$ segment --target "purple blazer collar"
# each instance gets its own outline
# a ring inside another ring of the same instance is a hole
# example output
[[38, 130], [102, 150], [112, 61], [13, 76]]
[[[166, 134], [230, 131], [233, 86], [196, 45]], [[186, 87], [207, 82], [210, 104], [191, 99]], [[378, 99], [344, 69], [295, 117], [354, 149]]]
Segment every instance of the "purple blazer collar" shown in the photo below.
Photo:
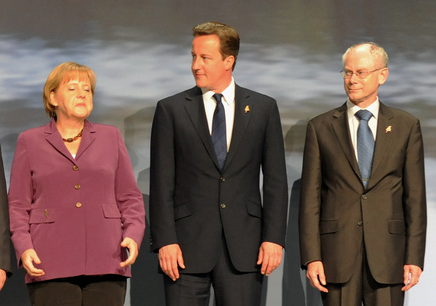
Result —
[[86, 119], [85, 122], [82, 138], [79, 149], [74, 159], [66, 147], [58, 130], [56, 126], [56, 122], [53, 118], [45, 127], [44, 132], [46, 135], [46, 140], [60, 153], [72, 161], [78, 160], [83, 153], [94, 141], [97, 133], [96, 132], [95, 125]]

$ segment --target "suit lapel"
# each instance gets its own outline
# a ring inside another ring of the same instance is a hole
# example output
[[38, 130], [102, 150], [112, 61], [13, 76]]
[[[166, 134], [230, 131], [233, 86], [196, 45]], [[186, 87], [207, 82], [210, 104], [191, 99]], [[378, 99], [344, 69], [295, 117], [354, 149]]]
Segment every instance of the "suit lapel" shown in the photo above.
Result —
[[191, 121], [203, 143], [208, 153], [213, 160], [216, 166], [219, 168], [218, 162], [209, 131], [207, 120], [205, 112], [201, 89], [197, 87], [195, 87], [187, 91], [184, 102], [184, 106], [189, 117]]
[[70, 160], [75, 163], [83, 153], [91, 144], [94, 141], [95, 137], [93, 134], [95, 131], [93, 127], [92, 123], [86, 120], [85, 123], [85, 127], [83, 133], [82, 139], [75, 160], [71, 154], [66, 147], [63, 141], [61, 136], [58, 131], [54, 119], [46, 126], [45, 131], [44, 131], [47, 135], [46, 139], [57, 151]]
[[235, 154], [246, 130], [248, 124], [250, 120], [252, 111], [255, 111], [255, 106], [249, 95], [247, 91], [235, 84], [235, 104], [234, 121], [231, 141], [229, 151], [225, 163], [224, 170], [231, 161]]
[[66, 147], [59, 132], [58, 131], [54, 119], [52, 119], [52, 121], [47, 125], [46, 126], [44, 131], [47, 135], [46, 139], [56, 150], [67, 158], [71, 160], [73, 160], [73, 159], [70, 153]]
[[[195, 87], [188, 91], [184, 102], [185, 108], [207, 151], [219, 170], [219, 166], [213, 146], [207, 123], [201, 91], [198, 87]], [[230, 147], [224, 166], [224, 170], [232, 159], [244, 134], [251, 116], [251, 112], [254, 108], [253, 101], [250, 101], [248, 93], [242, 88], [235, 84], [235, 108], [234, 121]]]
[[95, 140], [95, 129], [93, 124], [87, 120], [85, 120], [85, 124], [82, 139], [75, 159], [78, 160], [81, 156]]
[[350, 165], [359, 178], [360, 180], [360, 174], [357, 161], [355, 155], [349, 132], [349, 127], [347, 115], [347, 108], [346, 103], [339, 108], [337, 110], [333, 115], [334, 119], [332, 123], [332, 126], [337, 138], [340, 145]]
[[376, 142], [372, 168], [371, 178], [368, 185], [368, 188], [377, 184], [377, 171], [380, 165], [383, 165], [383, 161], [385, 158], [387, 152], [389, 152], [388, 148], [391, 146], [392, 136], [389, 127], [392, 128], [390, 121], [393, 117], [393, 113], [384, 104], [380, 103], [379, 115], [378, 117]]

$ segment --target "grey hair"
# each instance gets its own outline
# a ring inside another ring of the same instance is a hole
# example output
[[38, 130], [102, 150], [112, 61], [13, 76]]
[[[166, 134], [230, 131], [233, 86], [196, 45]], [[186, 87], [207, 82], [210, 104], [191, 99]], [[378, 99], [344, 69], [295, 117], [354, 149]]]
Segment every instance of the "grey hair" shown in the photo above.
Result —
[[362, 42], [349, 47], [343, 55], [342, 58], [343, 65], [345, 66], [345, 62], [348, 54], [353, 50], [358, 47], [365, 45], [369, 45], [369, 50], [371, 54], [376, 65], [379, 65], [379, 68], [387, 68], [388, 66], [389, 59], [388, 55], [384, 49], [384, 48], [374, 42]]

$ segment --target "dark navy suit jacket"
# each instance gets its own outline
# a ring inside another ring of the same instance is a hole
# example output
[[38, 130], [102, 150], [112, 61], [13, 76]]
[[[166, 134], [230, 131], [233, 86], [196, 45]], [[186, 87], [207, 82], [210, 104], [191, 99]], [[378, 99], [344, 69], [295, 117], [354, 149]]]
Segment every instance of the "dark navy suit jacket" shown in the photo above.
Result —
[[[284, 246], [287, 213], [287, 182], [282, 128], [276, 101], [270, 97], [236, 86], [234, 123], [230, 147], [222, 172], [219, 167], [207, 123], [201, 90], [198, 86], [158, 102], [153, 123], [151, 141], [150, 214], [152, 249], [156, 251], [163, 246], [171, 244], [179, 244], [183, 254], [186, 268], [181, 272], [190, 273], [202, 273], [212, 271], [224, 235], [232, 263], [236, 269], [242, 272], [256, 271], [260, 268], [256, 265], [259, 248], [264, 240]], [[263, 188], [259, 188], [261, 174], [263, 174]]]

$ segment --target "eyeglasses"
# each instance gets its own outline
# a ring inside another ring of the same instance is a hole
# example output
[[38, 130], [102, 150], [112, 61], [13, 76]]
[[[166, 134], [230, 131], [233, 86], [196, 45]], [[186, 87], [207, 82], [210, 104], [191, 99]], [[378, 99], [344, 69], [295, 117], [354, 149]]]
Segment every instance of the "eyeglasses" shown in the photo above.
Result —
[[373, 73], [374, 72], [386, 68], [384, 67], [369, 71], [360, 71], [356, 72], [346, 71], [344, 69], [340, 71], [341, 74], [344, 79], [350, 79], [354, 74], [360, 79], [364, 79], [369, 76], [369, 74]]

